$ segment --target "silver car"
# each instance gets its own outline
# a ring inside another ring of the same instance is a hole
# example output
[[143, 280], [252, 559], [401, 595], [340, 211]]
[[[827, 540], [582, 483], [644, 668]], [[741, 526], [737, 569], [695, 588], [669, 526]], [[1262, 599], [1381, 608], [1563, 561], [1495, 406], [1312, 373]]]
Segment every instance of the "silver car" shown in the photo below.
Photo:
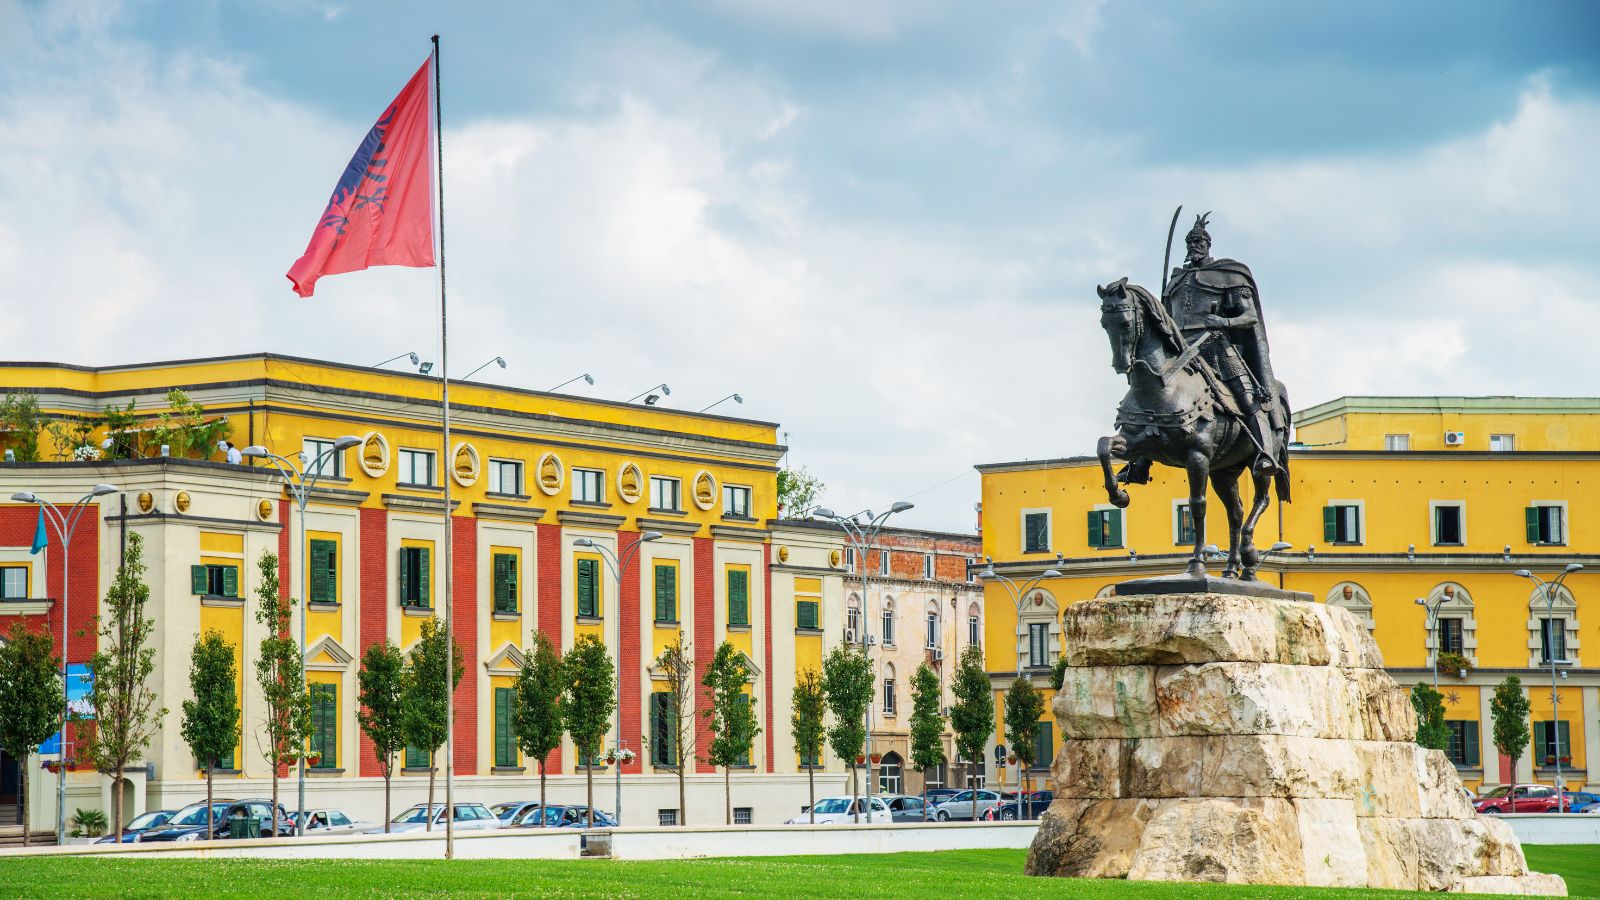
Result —
[[[486, 806], [480, 803], [457, 803], [454, 807], [454, 829], [458, 831], [492, 830], [500, 828], [502, 824]], [[412, 833], [427, 830], [428, 816], [425, 804], [415, 804], [391, 820], [390, 833]], [[436, 804], [432, 806], [433, 831], [442, 831], [445, 825], [443, 804]], [[369, 830], [365, 833], [383, 833], [382, 827]]]
[[335, 809], [316, 809], [306, 811], [305, 835], [310, 836], [361, 833], [372, 828], [374, 823], [354, 820], [342, 811]]
[[[939, 821], [961, 821], [976, 818], [980, 819], [985, 809], [997, 803], [1001, 799], [998, 792], [985, 790], [964, 790], [937, 806], [932, 815]], [[976, 809], [974, 809], [974, 799], [976, 795]]]

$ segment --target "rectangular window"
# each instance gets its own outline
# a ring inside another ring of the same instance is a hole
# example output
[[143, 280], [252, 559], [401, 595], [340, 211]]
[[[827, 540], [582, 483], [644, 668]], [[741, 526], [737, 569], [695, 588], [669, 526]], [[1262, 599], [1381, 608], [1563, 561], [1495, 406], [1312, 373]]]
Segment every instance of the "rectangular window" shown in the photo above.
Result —
[[678, 823], [678, 809], [658, 809], [658, 825], [665, 827], [675, 827]]
[[1048, 552], [1050, 540], [1050, 517], [1048, 512], [1031, 512], [1024, 515], [1023, 553]]
[[304, 438], [303, 443], [305, 473], [308, 477], [314, 474], [325, 477], [344, 477], [344, 451], [334, 452], [335, 441], [316, 438]]
[[1463, 619], [1455, 617], [1443, 617], [1438, 620], [1438, 629], [1441, 652], [1460, 654], [1464, 653], [1463, 634]]
[[1028, 627], [1029, 647], [1029, 668], [1049, 667], [1050, 663], [1048, 659], [1048, 651], [1049, 627], [1048, 623], [1029, 623]]
[[816, 629], [820, 627], [818, 620], [818, 613], [819, 601], [812, 599], [798, 599], [796, 603], [796, 627], [803, 629]]
[[979, 616], [973, 615], [968, 616], [968, 644], [972, 646], [977, 646], [980, 642], [980, 620]]
[[310, 592], [309, 603], [339, 603], [338, 585], [338, 541], [323, 539], [313, 539], [309, 541], [310, 569]]
[[1116, 509], [1091, 510], [1088, 514], [1088, 543], [1090, 547], [1104, 549], [1123, 547], [1123, 529], [1122, 510]]
[[727, 572], [727, 609], [729, 625], [749, 626], [749, 570], [743, 569], [729, 568]]
[[30, 571], [28, 566], [7, 566], [0, 569], [0, 599], [7, 600], [20, 600], [29, 598], [29, 579]]
[[1525, 511], [1527, 542], [1531, 544], [1540, 544], [1559, 545], [1565, 543], [1564, 506], [1552, 504], [1528, 506]]
[[976, 561], [974, 557], [967, 557], [965, 561], [965, 568], [966, 574], [965, 579], [967, 583], [974, 583], [976, 579], [975, 569], [974, 569]]
[[878, 550], [878, 574], [882, 577], [888, 577], [891, 573], [891, 566], [890, 551], [886, 548]]
[[522, 461], [490, 458], [488, 469], [489, 480], [487, 489], [490, 493], [510, 495], [521, 495], [523, 484], [523, 465]]
[[430, 754], [427, 750], [408, 744], [405, 749], [405, 754], [403, 766], [408, 769], [425, 769], [431, 766]]
[[681, 484], [679, 479], [659, 476], [651, 476], [650, 481], [650, 507], [657, 510], [670, 511], [681, 511]]
[[1035, 727], [1034, 758], [1031, 768], [1040, 769], [1049, 769], [1053, 762], [1054, 754], [1053, 731], [1053, 723], [1047, 720], [1038, 722]]
[[433, 450], [407, 450], [402, 448], [398, 454], [399, 462], [395, 476], [403, 484], [416, 484], [433, 486]]
[[843, 551], [844, 566], [847, 573], [854, 574], [856, 570], [856, 556], [854, 547], [845, 547]]
[[883, 711], [885, 715], [894, 715], [896, 710], [896, 686], [894, 678], [886, 678], [883, 682]]
[[1565, 640], [1566, 629], [1564, 617], [1540, 618], [1540, 660], [1544, 665], [1554, 661], [1558, 663], [1566, 661]]
[[208, 596], [239, 599], [239, 565], [202, 564], [191, 566], [191, 583], [192, 593]]
[[895, 618], [892, 608], [884, 608], [882, 615], [882, 629], [881, 631], [882, 641], [885, 646], [893, 646], [895, 643]]
[[1433, 541], [1434, 545], [1460, 545], [1464, 543], [1463, 534], [1463, 508], [1456, 504], [1442, 504], [1434, 506]]
[[1554, 723], [1558, 727], [1552, 732], [1552, 721], [1537, 721], [1533, 723], [1533, 733], [1535, 753], [1534, 764], [1541, 766], [1554, 765], [1558, 758], [1567, 758], [1563, 765], [1570, 765], [1570, 758], [1572, 754], [1572, 746], [1570, 740], [1570, 723], [1564, 720]]
[[599, 560], [589, 558], [576, 560], [577, 616], [581, 618], [598, 618], [600, 614], [599, 599]]
[[654, 620], [659, 623], [677, 622], [677, 567], [670, 565], [658, 564], [654, 567]]
[[666, 692], [656, 692], [651, 694], [650, 711], [650, 749], [652, 765], [656, 767], [670, 767], [676, 765], [676, 717], [674, 713], [675, 705], [673, 694]]
[[1385, 451], [1409, 451], [1409, 434], [1385, 434]]
[[431, 607], [431, 547], [402, 547], [399, 552], [398, 568], [399, 588], [400, 605], [426, 608]]
[[1491, 452], [1511, 452], [1515, 450], [1515, 434], [1490, 434], [1489, 448]]
[[519, 586], [518, 559], [517, 554], [505, 553], [493, 553], [492, 558], [493, 611], [513, 613], [518, 611]]
[[605, 502], [604, 479], [604, 472], [600, 470], [576, 468], [572, 470], [573, 476], [573, 490], [572, 499], [577, 502], [600, 504]]
[[925, 646], [926, 649], [936, 649], [939, 644], [938, 637], [939, 639], [938, 615], [930, 612], [926, 615]]
[[1191, 505], [1187, 503], [1177, 504], [1174, 540], [1175, 545], [1192, 545], [1195, 540], [1194, 522], [1192, 512]]
[[515, 767], [518, 763], [518, 748], [515, 736], [514, 718], [515, 714], [515, 688], [496, 687], [494, 693], [494, 765], [498, 767]]
[[1323, 509], [1324, 531], [1324, 541], [1335, 544], [1355, 544], [1361, 542], [1361, 506], [1351, 504], [1326, 505]]
[[752, 493], [750, 487], [734, 485], [724, 485], [723, 493], [724, 497], [724, 515], [732, 517], [749, 518], [751, 514], [751, 497]]
[[1447, 756], [1455, 766], [1463, 768], [1475, 768], [1479, 766], [1480, 748], [1479, 723], [1475, 720], [1447, 720], [1445, 724], [1450, 731], [1446, 751]]
[[315, 768], [336, 768], [338, 727], [337, 704], [337, 689], [335, 685], [322, 683], [312, 683], [310, 687], [311, 716], [312, 728], [310, 750], [317, 758], [308, 764]]
[[862, 628], [862, 616], [859, 607], [852, 604], [847, 607], [847, 631], [854, 633], [856, 636], [855, 641], [859, 641]]
[[935, 554], [924, 554], [923, 564], [923, 576], [925, 580], [934, 580], [936, 577], [936, 559]]
[[735, 807], [733, 810], [733, 823], [736, 825], [750, 825], [752, 822], [752, 808], [748, 807]]

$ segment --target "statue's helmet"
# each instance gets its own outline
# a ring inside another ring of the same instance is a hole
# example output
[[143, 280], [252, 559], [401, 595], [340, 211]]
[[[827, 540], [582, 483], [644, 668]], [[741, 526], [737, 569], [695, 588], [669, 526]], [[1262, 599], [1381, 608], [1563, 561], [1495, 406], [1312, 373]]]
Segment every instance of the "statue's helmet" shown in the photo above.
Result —
[[1211, 241], [1211, 237], [1206, 229], [1210, 212], [1196, 216], [1195, 223], [1187, 233], [1185, 238], [1186, 242], [1193, 242], [1197, 240], [1204, 240], [1208, 245]]

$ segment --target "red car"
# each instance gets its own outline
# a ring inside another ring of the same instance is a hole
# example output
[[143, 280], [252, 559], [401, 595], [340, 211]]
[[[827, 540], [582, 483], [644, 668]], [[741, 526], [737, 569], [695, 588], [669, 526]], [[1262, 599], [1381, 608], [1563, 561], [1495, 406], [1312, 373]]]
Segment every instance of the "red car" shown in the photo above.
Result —
[[[1512, 786], [1501, 786], [1473, 801], [1474, 808], [1481, 814], [1526, 813], [1546, 813], [1567, 811], [1557, 806], [1560, 802], [1554, 788], [1544, 785], [1529, 784]], [[1513, 809], [1513, 791], [1516, 804]]]

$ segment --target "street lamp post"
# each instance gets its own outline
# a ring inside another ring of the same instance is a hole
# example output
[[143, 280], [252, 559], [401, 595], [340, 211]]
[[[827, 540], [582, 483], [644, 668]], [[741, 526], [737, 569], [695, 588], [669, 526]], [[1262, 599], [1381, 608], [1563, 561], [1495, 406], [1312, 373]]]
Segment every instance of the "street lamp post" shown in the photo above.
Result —
[[[617, 614], [619, 646], [620, 650], [621, 629], [629, 626], [620, 615], [620, 603], [621, 579], [629, 564], [636, 561], [638, 551], [643, 542], [658, 540], [664, 535], [656, 531], [647, 531], [640, 534], [640, 538], [619, 555], [610, 548], [587, 538], [579, 538], [573, 542], [575, 546], [593, 550], [601, 555], [613, 575], [612, 581], [616, 586], [616, 603], [611, 607]], [[621, 753], [623, 748], [622, 691], [621, 671], [619, 666], [617, 679], [616, 726], [616, 741], [617, 759], [614, 772], [615, 782], [615, 820], [620, 827], [622, 818]]]
[[[983, 579], [997, 582], [1004, 587], [1013, 599], [1015, 615], [1015, 624], [1020, 630], [1022, 605], [1028, 594], [1046, 579], [1062, 578], [1062, 573], [1056, 568], [1047, 569], [1019, 586], [1013, 579], [998, 573], [995, 569], [991, 558], [986, 557], [987, 566], [978, 576]], [[1018, 763], [1017, 821], [1022, 821], [1021, 771], [1025, 762], [1019, 756]], [[1020, 677], [1022, 673], [1021, 659], [1022, 655], [1020, 641], [1016, 648], [1016, 672]]]
[[[282, 456], [271, 452], [265, 446], [255, 445], [243, 448], [241, 456], [263, 458], [280, 473], [296, 504], [299, 522], [299, 542], [301, 549], [300, 579], [303, 590], [300, 614], [299, 644], [302, 657], [302, 679], [304, 679], [307, 648], [307, 623], [310, 598], [309, 583], [309, 567], [305, 559], [307, 536], [305, 525], [305, 515], [310, 492], [321, 475], [324, 465], [329, 458], [361, 443], [359, 438], [347, 435], [336, 439], [332, 446], [311, 460], [303, 450], [297, 454], [301, 466]], [[306, 829], [306, 771], [305, 754], [301, 752], [298, 761], [298, 807], [296, 821], [296, 831], [299, 836], [304, 836]]]
[[[867, 637], [869, 615], [868, 598], [867, 554], [872, 544], [890, 516], [913, 508], [915, 504], [905, 501], [895, 501], [887, 511], [876, 515], [868, 509], [847, 518], [838, 515], [828, 508], [819, 507], [812, 511], [814, 516], [832, 521], [842, 529], [855, 551], [858, 573], [861, 582], [862, 640], [864, 654], [868, 646]], [[869, 702], [864, 713], [864, 723], [866, 738], [866, 807], [868, 811], [867, 821], [871, 823], [871, 800], [873, 796], [875, 768], [872, 758], [872, 734], [871, 727], [873, 702]]]
[[[1559, 707], [1557, 680], [1557, 663], [1554, 652], [1555, 639], [1551, 624], [1555, 597], [1566, 577], [1584, 567], [1580, 563], [1571, 563], [1550, 582], [1546, 582], [1527, 569], [1514, 570], [1514, 575], [1532, 580], [1545, 595], [1547, 614], [1544, 627], [1547, 633], [1546, 648], [1550, 663], [1552, 711], [1551, 729], [1553, 733], [1551, 738], [1555, 751], [1555, 785], [1557, 797], [1557, 812], [1565, 812], [1567, 804], [1564, 794], [1562, 779]], [[1565, 656], [1563, 640], [1563, 656]]]
[[1433, 602], [1423, 598], [1417, 598], [1413, 601], [1426, 609], [1426, 628], [1433, 642], [1432, 659], [1432, 670], [1433, 686], [1436, 690], [1438, 686], [1438, 658], [1442, 649], [1437, 631], [1439, 608], [1447, 598], [1442, 592]]
[[57, 805], [57, 846], [65, 845], [67, 754], [67, 726], [70, 715], [70, 678], [68, 672], [68, 646], [71, 557], [70, 544], [79, 520], [92, 499], [119, 491], [115, 486], [101, 483], [96, 485], [64, 512], [56, 505], [26, 490], [12, 494], [13, 501], [37, 504], [55, 526], [63, 548], [62, 635], [61, 671], [63, 682], [63, 714], [60, 729]]

